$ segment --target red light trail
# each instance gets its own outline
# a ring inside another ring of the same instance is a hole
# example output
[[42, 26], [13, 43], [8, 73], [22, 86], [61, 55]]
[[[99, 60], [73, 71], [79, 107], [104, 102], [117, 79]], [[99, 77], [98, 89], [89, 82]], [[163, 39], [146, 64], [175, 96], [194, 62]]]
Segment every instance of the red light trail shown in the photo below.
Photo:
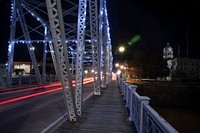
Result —
[[[2, 105], [17, 101], [22, 100], [29, 98], [35, 97], [41, 95], [57, 91], [61, 90], [61, 87], [59, 87], [60, 88], [56, 88], [51, 90], [46, 90], [42, 92], [34, 93], [36, 94], [31, 94], [15, 98], [7, 100], [0, 102], [0, 105]], [[61, 86], [60, 83], [56, 83], [55, 84], [47, 85], [43, 86], [43, 88], [47, 88], [51, 87], [58, 86], [58, 85], [59, 84], [59, 86]], [[88, 83], [93, 82], [93, 78], [86, 78], [88, 79], [84, 79], [83, 84], [84, 84]], [[73, 86], [75, 86], [75, 81], [73, 81]], [[33, 88], [30, 88], [31, 91]], [[34, 89], [36, 88], [35, 86]], [[38, 86], [37, 88], [39, 88]], [[21, 89], [20, 91], [22, 91]]]

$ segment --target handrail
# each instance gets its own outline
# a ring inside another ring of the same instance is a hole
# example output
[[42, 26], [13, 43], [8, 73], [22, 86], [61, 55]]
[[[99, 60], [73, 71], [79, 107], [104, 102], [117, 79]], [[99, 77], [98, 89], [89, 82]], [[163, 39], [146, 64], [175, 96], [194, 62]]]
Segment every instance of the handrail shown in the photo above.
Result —
[[137, 86], [135, 85], [130, 85], [119, 79], [119, 85], [122, 92], [123, 98], [126, 102], [126, 104], [125, 106], [129, 109], [130, 113], [130, 115], [129, 120], [133, 121], [135, 126], [138, 133], [148, 133], [152, 132], [161, 133], [178, 133], [178, 131], [173, 127], [163, 118], [149, 105], [149, 102], [150, 98], [145, 96], [141, 96], [136, 92]]
[[148, 128], [149, 123], [152, 121], [153, 121], [155, 122], [151, 124], [153, 125], [152, 128], [155, 128], [156, 131], [159, 132], [157, 131], [162, 132], [177, 133], [176, 129], [175, 129], [162, 117], [150, 106], [148, 105], [144, 105], [144, 116], [146, 116], [142, 118], [144, 118], [144, 122], [147, 122], [143, 124], [146, 125], [145, 132], [150, 132], [151, 130], [152, 129]]

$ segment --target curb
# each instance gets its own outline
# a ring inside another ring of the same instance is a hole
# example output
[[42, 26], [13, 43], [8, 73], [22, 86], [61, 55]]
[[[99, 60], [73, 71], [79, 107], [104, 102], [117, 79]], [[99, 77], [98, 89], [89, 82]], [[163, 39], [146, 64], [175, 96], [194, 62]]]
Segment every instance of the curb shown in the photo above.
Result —
[[[55, 121], [52, 123], [47, 127], [40, 132], [41, 133], [52, 133], [58, 128], [66, 121], [67, 121], [67, 113], [66, 113], [60, 117]], [[84, 103], [94, 96], [94, 92], [93, 92], [85, 98], [83, 100]]]

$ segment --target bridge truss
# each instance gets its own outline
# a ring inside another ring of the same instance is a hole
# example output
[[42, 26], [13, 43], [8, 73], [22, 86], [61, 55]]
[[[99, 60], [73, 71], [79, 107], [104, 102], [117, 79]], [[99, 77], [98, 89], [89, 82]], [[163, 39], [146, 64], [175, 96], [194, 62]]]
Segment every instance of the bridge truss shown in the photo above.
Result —
[[[113, 60], [108, 17], [107, 13], [106, 0], [45, 0], [11, 0], [11, 16], [10, 37], [8, 49], [8, 63], [7, 82], [8, 86], [12, 87], [12, 80], [13, 62], [15, 53], [20, 51], [15, 51], [15, 46], [26, 45], [34, 70], [35, 76], [36, 74], [38, 84], [42, 84], [46, 82], [46, 64], [47, 54], [50, 53], [56, 74], [62, 84], [63, 92], [68, 116], [70, 121], [76, 121], [77, 117], [81, 116], [83, 77], [83, 67], [90, 65], [94, 71], [94, 95], [100, 95], [101, 87], [105, 87], [111, 79], [112, 65]], [[76, 78], [76, 82], [75, 93], [72, 85], [72, 77], [74, 74]], [[42, 73], [39, 69], [37, 60], [41, 58], [42, 62]], [[34, 47], [42, 49], [42, 53], [39, 55], [36, 54]]]

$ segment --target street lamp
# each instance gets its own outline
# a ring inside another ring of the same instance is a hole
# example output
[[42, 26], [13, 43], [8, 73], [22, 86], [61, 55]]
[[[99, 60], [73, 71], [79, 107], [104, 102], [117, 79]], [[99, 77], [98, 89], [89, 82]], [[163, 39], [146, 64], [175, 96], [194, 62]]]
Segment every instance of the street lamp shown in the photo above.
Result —
[[119, 63], [117, 63], [114, 65], [118, 68], [119, 67]]
[[121, 59], [120, 59], [122, 63], [122, 54], [125, 50], [125, 47], [121, 46], [119, 47], [119, 51], [121, 54]]
[[122, 46], [119, 47], [119, 52], [121, 52], [121, 53], [125, 51], [125, 48]]
[[29, 48], [31, 49], [29, 50], [34, 51], [35, 49], [35, 47], [33, 46]]
[[88, 70], [85, 70], [84, 72], [86, 76], [87, 79]]

